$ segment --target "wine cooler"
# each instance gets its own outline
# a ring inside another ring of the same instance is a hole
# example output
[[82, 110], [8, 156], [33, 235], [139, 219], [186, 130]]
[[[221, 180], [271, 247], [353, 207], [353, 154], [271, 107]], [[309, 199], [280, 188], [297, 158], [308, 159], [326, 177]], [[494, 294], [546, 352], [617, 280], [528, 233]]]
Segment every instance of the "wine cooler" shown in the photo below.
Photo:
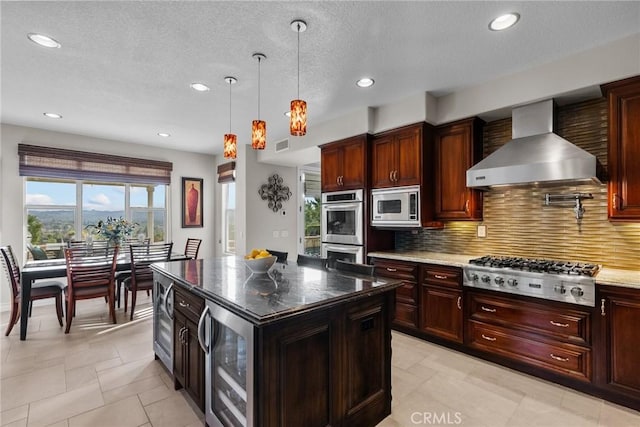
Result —
[[160, 275], [154, 274], [153, 302], [154, 306], [153, 339], [153, 347], [156, 355], [171, 373], [173, 369], [173, 282]]
[[254, 380], [254, 329], [252, 324], [211, 301], [207, 301], [207, 305], [202, 313], [198, 327], [198, 338], [201, 346], [205, 353], [205, 414], [206, 422], [210, 427], [219, 426], [229, 427], [254, 426], [253, 394]]

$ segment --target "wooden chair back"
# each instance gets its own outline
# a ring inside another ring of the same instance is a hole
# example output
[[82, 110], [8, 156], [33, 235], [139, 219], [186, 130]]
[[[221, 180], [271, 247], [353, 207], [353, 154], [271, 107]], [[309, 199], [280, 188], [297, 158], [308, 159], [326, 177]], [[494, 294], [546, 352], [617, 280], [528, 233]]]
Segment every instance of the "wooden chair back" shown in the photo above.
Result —
[[132, 283], [139, 289], [139, 285], [143, 282], [153, 281], [153, 274], [149, 264], [157, 262], [169, 261], [170, 260], [173, 243], [147, 244], [137, 245], [133, 244], [129, 246], [131, 261]]
[[192, 259], [196, 259], [198, 255], [200, 245], [202, 241], [201, 239], [189, 238], [188, 237], [185, 248], [185, 252], [184, 252], [186, 256]]
[[338, 271], [348, 272], [357, 274], [362, 275], [373, 276], [375, 267], [372, 265], [354, 263], [342, 260], [336, 260], [335, 265], [335, 269]]
[[327, 259], [315, 256], [311, 256], [307, 255], [299, 254], [297, 258], [297, 264], [300, 265], [323, 269], [323, 270], [327, 269]]
[[73, 299], [73, 295], [81, 289], [88, 290], [91, 288], [113, 287], [115, 275], [117, 255], [119, 251], [119, 247], [108, 247], [96, 254], [94, 250], [85, 246], [76, 248], [65, 248], [65, 257], [67, 268], [68, 291], [70, 299]]
[[10, 245], [0, 247], [2, 262], [4, 269], [11, 287], [12, 297], [12, 301], [16, 300], [20, 293], [20, 279], [21, 281], [20, 271], [19, 267], [12, 249]]

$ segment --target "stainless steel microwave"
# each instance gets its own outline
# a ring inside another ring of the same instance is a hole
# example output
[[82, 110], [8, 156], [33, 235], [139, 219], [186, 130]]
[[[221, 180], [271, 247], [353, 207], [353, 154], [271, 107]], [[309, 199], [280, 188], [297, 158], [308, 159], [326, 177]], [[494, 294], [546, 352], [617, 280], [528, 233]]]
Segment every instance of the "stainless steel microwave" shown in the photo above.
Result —
[[372, 199], [371, 218], [371, 225], [385, 227], [417, 227], [421, 226], [420, 210], [420, 186], [408, 186], [406, 187], [400, 187], [381, 189], [373, 189], [371, 192]]

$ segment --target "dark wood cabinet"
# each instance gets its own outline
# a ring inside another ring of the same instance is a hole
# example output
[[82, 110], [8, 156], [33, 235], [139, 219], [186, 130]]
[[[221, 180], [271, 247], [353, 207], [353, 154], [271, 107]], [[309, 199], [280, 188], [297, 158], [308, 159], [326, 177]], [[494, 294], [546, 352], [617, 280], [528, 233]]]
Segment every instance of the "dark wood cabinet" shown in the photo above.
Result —
[[365, 134], [326, 144], [321, 146], [321, 191], [325, 192], [365, 188], [366, 184], [367, 145], [368, 135]]
[[396, 289], [395, 310], [393, 325], [402, 329], [417, 331], [419, 326], [418, 293], [418, 268], [417, 264], [408, 262], [374, 259], [373, 263], [375, 267], [375, 275], [379, 277], [389, 277], [403, 280], [403, 285]]
[[266, 327], [261, 336], [264, 340], [262, 363], [258, 378], [261, 426], [294, 426], [375, 425], [390, 413], [390, 351], [389, 308], [391, 293], [367, 298], [329, 310], [324, 310], [306, 318], [302, 323], [299, 319], [291, 319]]
[[601, 339], [598, 356], [599, 361], [598, 366], [599, 370], [598, 381], [599, 385], [611, 392], [615, 393], [635, 403], [634, 407], [640, 410], [640, 327], [640, 289], [606, 286], [599, 286], [598, 311], [597, 317], [600, 323]]
[[372, 181], [372, 188], [383, 188], [399, 186], [422, 185], [423, 169], [423, 163], [425, 151], [423, 145], [424, 124], [422, 123], [401, 128], [375, 135], [372, 142], [372, 165], [371, 169]]
[[461, 273], [460, 269], [433, 265], [422, 265], [421, 298], [421, 320], [420, 327], [422, 331], [428, 334], [459, 343], [463, 343], [463, 313], [462, 304]]
[[198, 342], [197, 329], [200, 314], [204, 308], [204, 300], [190, 293], [174, 287], [174, 364], [173, 368], [174, 380], [174, 386], [177, 390], [183, 386], [200, 409], [204, 411], [205, 389], [204, 385], [205, 375], [205, 356]]
[[602, 89], [608, 98], [609, 117], [608, 134], [608, 167], [609, 171], [608, 196], [608, 216], [611, 221], [640, 221], [640, 169], [637, 164], [640, 157], [640, 76], [631, 78], [603, 85]]
[[435, 190], [435, 219], [444, 220], [482, 220], [482, 192], [466, 187], [466, 171], [482, 159], [482, 133], [484, 122], [477, 118], [472, 118], [445, 125], [439, 126], [435, 129], [434, 142]]
[[470, 348], [493, 354], [558, 375], [583, 382], [590, 382], [592, 377], [591, 318], [590, 308], [567, 308], [566, 304], [540, 303], [513, 297], [496, 296], [489, 292], [475, 291], [467, 292], [467, 306], [468, 314], [466, 343]]

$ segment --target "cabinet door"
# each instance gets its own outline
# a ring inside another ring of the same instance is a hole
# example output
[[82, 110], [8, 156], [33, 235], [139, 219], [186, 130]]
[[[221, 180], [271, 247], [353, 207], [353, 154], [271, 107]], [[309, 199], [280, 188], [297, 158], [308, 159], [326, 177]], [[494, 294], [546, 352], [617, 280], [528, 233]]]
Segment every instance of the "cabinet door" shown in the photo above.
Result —
[[605, 346], [607, 350], [606, 363], [606, 376], [607, 386], [637, 399], [640, 398], [640, 346], [640, 329], [638, 325], [640, 318], [640, 291], [621, 293], [601, 293], [601, 314], [606, 326], [606, 335]]
[[617, 220], [640, 221], [640, 169], [638, 165], [640, 154], [640, 76], [605, 86], [605, 90], [609, 89], [609, 153], [608, 151], [610, 177], [609, 186], [609, 219]]
[[394, 185], [398, 186], [417, 185], [421, 185], [422, 157], [422, 132], [420, 127], [410, 128], [399, 132], [396, 137], [396, 145], [395, 149], [397, 153], [397, 162], [395, 170]]
[[183, 342], [184, 338], [184, 330], [187, 321], [185, 316], [179, 311], [175, 309], [174, 314], [174, 329], [173, 350], [174, 354], [173, 361], [174, 389], [182, 388], [186, 383], [186, 364], [187, 364], [185, 347]]
[[186, 382], [185, 387], [200, 409], [204, 412], [204, 394], [205, 392], [204, 383], [205, 370], [204, 365], [204, 354], [199, 345], [197, 333], [197, 325], [190, 321], [187, 321], [184, 337], [186, 341], [185, 347], [186, 353], [186, 373], [185, 371]]
[[396, 170], [396, 161], [395, 157], [396, 153], [396, 145], [394, 139], [391, 135], [385, 135], [385, 136], [374, 138], [372, 152], [372, 188], [382, 188], [394, 186], [396, 184], [393, 180], [392, 172]]
[[421, 329], [430, 334], [446, 339], [457, 342], [462, 343], [463, 339], [463, 322], [462, 299], [462, 291], [429, 286], [422, 286], [422, 294]]
[[365, 187], [365, 140], [360, 139], [353, 142], [344, 144], [342, 148], [342, 170], [340, 182], [342, 189], [356, 189]]
[[471, 119], [449, 125], [439, 127], [436, 133], [435, 146], [435, 213], [437, 219], [450, 219], [457, 220], [472, 219], [477, 220], [482, 218], [481, 192], [467, 188], [466, 183], [466, 171], [480, 160], [482, 145], [481, 134], [479, 130], [474, 128], [474, 123], [482, 123], [478, 120]]
[[341, 155], [341, 150], [336, 144], [328, 147], [323, 147], [321, 151], [321, 186], [322, 192], [334, 191], [341, 190], [338, 177], [341, 175], [341, 162], [342, 164]]

